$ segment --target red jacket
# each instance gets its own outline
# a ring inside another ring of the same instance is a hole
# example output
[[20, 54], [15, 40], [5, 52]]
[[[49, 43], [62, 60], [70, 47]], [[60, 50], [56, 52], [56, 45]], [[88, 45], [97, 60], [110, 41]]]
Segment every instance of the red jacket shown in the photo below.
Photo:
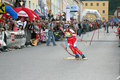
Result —
[[[70, 40], [76, 37], [76, 33], [71, 29], [68, 30], [70, 31], [64, 31], [65, 35], [65, 37], [68, 39], [66, 40]], [[69, 35], [68, 36], [68, 34], [69, 34]]]

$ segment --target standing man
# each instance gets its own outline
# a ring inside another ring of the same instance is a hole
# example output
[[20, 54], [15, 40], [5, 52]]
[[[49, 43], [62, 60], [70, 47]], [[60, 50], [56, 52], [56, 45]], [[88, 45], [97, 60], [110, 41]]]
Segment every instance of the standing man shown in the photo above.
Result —
[[[75, 54], [76, 61], [77, 60], [79, 60], [79, 55], [81, 55], [83, 60], [86, 60], [87, 59], [82, 52], [78, 49], [76, 44], [77, 42], [76, 34], [73, 30], [68, 27], [67, 26], [64, 32], [66, 39], [67, 37], [67, 42], [70, 49], [72, 50], [73, 54]], [[78, 54], [77, 55], [77, 53], [78, 53]]]
[[55, 39], [53, 32], [54, 32], [53, 27], [54, 23], [53, 25], [53, 20], [49, 22], [51, 23], [48, 24], [48, 35], [47, 46], [51, 46], [49, 45], [50, 43], [51, 36], [52, 37], [52, 41], [54, 46], [56, 46]]
[[107, 25], [106, 29], [107, 27], [107, 33], [109, 33], [109, 22], [106, 23]]
[[81, 22], [79, 22], [78, 27], [78, 32], [79, 38], [81, 35], [82, 31], [82, 27]]

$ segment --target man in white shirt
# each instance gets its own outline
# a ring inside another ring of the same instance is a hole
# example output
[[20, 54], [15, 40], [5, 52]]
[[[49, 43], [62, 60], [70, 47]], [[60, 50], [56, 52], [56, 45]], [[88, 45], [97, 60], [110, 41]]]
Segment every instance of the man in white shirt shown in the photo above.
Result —
[[17, 20], [17, 25], [16, 25], [19, 30], [19, 28], [20, 24], [22, 26], [24, 26], [24, 18], [22, 17], [18, 22]]

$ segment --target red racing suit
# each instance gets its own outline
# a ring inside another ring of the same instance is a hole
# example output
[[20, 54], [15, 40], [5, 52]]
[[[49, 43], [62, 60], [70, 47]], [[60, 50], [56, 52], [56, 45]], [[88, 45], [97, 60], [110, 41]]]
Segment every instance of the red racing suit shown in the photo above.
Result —
[[72, 50], [73, 54], [75, 54], [79, 53], [81, 56], [82, 52], [77, 48], [76, 43], [77, 43], [76, 34], [72, 29], [68, 29], [70, 30], [68, 31], [65, 30], [64, 32], [66, 39], [67, 37], [67, 42], [70, 49]]

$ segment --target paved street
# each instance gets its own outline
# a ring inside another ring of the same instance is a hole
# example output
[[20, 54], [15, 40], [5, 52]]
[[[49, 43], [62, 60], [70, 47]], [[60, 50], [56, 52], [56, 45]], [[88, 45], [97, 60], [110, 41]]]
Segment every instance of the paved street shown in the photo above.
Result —
[[91, 45], [88, 45], [93, 33], [94, 32], [90, 32], [84, 35], [83, 34], [83, 39], [88, 41], [88, 44], [78, 41], [78, 46], [83, 52], [87, 57], [88, 59], [87, 61], [79, 60], [80, 61], [73, 60], [69, 60], [63, 58], [70, 57], [70, 55], [59, 45], [62, 43], [64, 43], [64, 41], [61, 41], [57, 42], [57, 46], [47, 46], [44, 44], [34, 47], [26, 48], [5, 53], [0, 53], [0, 80], [116, 80], [120, 73], [120, 49], [118, 46], [118, 39], [113, 32], [113, 30], [110, 30], [110, 33], [106, 34], [103, 29], [100, 30], [99, 39], [98, 38], [98, 32], [97, 30], [94, 36], [94, 39]]

